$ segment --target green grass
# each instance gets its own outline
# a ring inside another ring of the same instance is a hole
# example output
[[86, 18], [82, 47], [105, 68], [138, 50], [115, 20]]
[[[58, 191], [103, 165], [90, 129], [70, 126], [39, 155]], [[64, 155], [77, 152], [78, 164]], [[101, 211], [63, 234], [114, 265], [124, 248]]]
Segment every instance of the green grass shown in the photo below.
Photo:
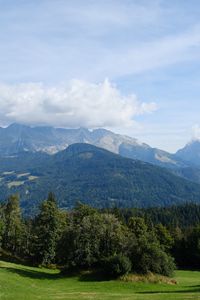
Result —
[[138, 299], [139, 300], [149, 300], [156, 299], [160, 300], [165, 299], [169, 300], [172, 299], [200, 299], [200, 272], [188, 271], [177, 271], [174, 278], [178, 281], [178, 285], [140, 283], [134, 283], [118, 281], [102, 281], [86, 275], [66, 277], [62, 277], [57, 270], [49, 270], [29, 267], [5, 262], [0, 262], [0, 300], [9, 299], [21, 300], [25, 299], [29, 300], [34, 299], [54, 300], [59, 299], [76, 300], [80, 299], [109, 300], [113, 299], [132, 300]]
[[24, 181], [11, 181], [13, 182], [9, 182], [7, 185], [9, 189], [13, 187], [17, 187], [24, 184]]

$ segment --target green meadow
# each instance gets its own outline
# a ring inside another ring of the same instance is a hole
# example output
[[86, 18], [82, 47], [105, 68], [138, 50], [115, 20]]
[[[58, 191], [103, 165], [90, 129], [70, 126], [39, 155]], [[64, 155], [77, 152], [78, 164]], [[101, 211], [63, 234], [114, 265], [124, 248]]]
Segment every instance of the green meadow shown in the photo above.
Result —
[[4, 262], [0, 262], [0, 299], [2, 300], [6, 299], [21, 300], [25, 299], [29, 300], [34, 299], [41, 299], [48, 300], [63, 299], [72, 300], [85, 299], [108, 300], [115, 299], [132, 300], [139, 299], [143, 300], [164, 299], [200, 299], [200, 272], [194, 271], [176, 271], [174, 278], [177, 282], [177, 285], [169, 284], [162, 284], [138, 283], [125, 282], [117, 280], [105, 281], [100, 278], [95, 278], [85, 274], [77, 276], [61, 276], [57, 270], [52, 270], [29, 267], [22, 265]]

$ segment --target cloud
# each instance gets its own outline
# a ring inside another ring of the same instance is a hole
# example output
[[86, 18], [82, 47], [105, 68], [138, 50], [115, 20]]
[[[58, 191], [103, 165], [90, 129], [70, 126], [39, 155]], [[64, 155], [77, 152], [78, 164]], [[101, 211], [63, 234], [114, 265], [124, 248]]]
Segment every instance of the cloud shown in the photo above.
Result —
[[200, 139], [200, 128], [199, 124], [196, 124], [192, 127], [193, 139], [198, 140]]
[[1, 41], [0, 50], [0, 76], [5, 82], [44, 81], [53, 83], [76, 78], [92, 81], [99, 81], [106, 77], [116, 80], [124, 76], [140, 74], [153, 70], [187, 62], [193, 60], [193, 63], [199, 59], [200, 37], [198, 7], [191, 11], [192, 4], [177, 5], [173, 2], [166, 4], [161, 0], [121, 1], [116, 0], [104, 1], [82, 1], [78, 0], [72, 1], [59, 0], [55, 1], [48, 0], [42, 1], [36, 0], [34, 1], [20, 1], [16, 5], [15, 1], [3, 1], [0, 13], [0, 37]]
[[51, 87], [46, 86], [41, 83], [31, 83], [11, 85], [0, 84], [0, 117], [2, 125], [17, 122], [32, 125], [49, 125], [72, 128], [81, 126], [90, 128], [101, 127], [115, 127], [119, 126], [130, 127], [134, 125], [133, 117], [140, 115], [153, 112], [157, 108], [154, 102], [150, 103], [140, 102], [135, 95], [123, 96], [117, 88], [107, 80], [98, 84], [91, 83], [79, 80], [71, 80], [68, 84]]
[[112, 55], [108, 52], [102, 59], [101, 63], [97, 70], [99, 74], [108, 74], [113, 78], [115, 78], [126, 75], [143, 73], [147, 71], [180, 63], [186, 61], [191, 61], [199, 58], [200, 36], [200, 24], [198, 24], [186, 31], [178, 34], [173, 34], [169, 35], [146, 42], [147, 41], [134, 45], [130, 43], [129, 47], [125, 46], [125, 47], [121, 49], [117, 49]]

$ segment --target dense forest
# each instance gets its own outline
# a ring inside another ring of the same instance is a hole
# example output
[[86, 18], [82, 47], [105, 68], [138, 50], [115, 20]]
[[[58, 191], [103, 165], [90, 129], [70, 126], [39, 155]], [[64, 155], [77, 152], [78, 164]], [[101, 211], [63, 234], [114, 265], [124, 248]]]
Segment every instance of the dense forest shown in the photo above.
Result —
[[19, 197], [15, 195], [10, 196], [0, 209], [0, 246], [2, 259], [14, 261], [19, 261], [32, 265], [57, 266], [64, 272], [70, 272], [74, 270], [87, 269], [99, 270], [108, 276], [115, 277], [131, 272], [146, 274], [150, 272], [171, 276], [175, 267], [199, 268], [200, 264], [199, 246], [200, 242], [200, 206], [189, 204], [165, 209], [161, 208], [141, 209], [121, 209], [99, 210], [78, 202], [73, 210], [65, 211], [58, 208], [55, 197], [51, 192], [48, 197], [40, 206], [39, 213], [31, 218], [23, 217], [21, 211], [19, 203]]
[[20, 203], [23, 210], [26, 214], [30, 216], [38, 213], [38, 206], [48, 195], [48, 191], [54, 191], [58, 201], [58, 205], [64, 209], [73, 209], [77, 199], [82, 202], [97, 208], [111, 208], [116, 206], [121, 208], [167, 206], [189, 202], [199, 203], [200, 199], [200, 185], [189, 181], [174, 175], [166, 169], [140, 161], [125, 158], [100, 148], [87, 144], [72, 144], [65, 150], [53, 155], [49, 155], [42, 153], [34, 153], [24, 152], [11, 158], [0, 157], [0, 202], [7, 198], [11, 194], [19, 193], [21, 199]]

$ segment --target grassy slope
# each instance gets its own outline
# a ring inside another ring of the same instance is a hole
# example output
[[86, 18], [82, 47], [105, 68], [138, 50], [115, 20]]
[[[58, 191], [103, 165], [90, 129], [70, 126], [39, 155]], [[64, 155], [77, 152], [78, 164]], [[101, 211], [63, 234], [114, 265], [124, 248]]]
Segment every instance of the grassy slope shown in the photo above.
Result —
[[72, 300], [85, 299], [93, 299], [104, 300], [117, 299], [130, 300], [139, 299], [144, 300], [159, 299], [157, 300], [168, 299], [200, 299], [200, 272], [184, 271], [177, 271], [176, 274], [177, 285], [156, 284], [134, 283], [128, 283], [117, 281], [95, 281], [90, 280], [86, 277], [72, 277], [64, 278], [60, 277], [57, 271], [33, 268], [4, 262], [0, 262], [0, 300], [9, 299], [21, 300], [28, 299], [28, 300], [35, 299], [49, 300], [62, 299]]

